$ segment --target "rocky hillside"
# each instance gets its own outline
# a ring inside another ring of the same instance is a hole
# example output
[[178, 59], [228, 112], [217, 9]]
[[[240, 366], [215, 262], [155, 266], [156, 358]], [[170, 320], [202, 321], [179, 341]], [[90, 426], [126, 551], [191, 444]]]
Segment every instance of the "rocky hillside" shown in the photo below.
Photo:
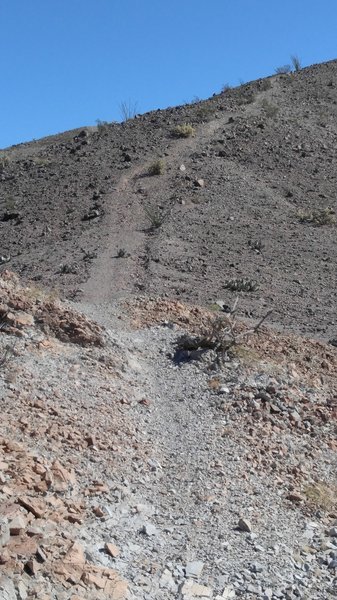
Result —
[[[97, 275], [93, 290], [95, 300], [98, 290], [101, 300], [142, 292], [208, 304], [220, 297], [231, 306], [239, 290], [242, 312], [247, 318], [258, 317], [266, 308], [273, 309], [274, 324], [326, 339], [336, 336], [335, 312], [336, 304], [336, 203], [337, 103], [336, 60], [289, 74], [277, 75], [228, 90], [206, 101], [146, 114], [122, 124], [102, 124], [2, 150], [0, 160], [0, 253], [12, 269], [25, 279], [37, 281], [73, 298], [89, 297], [90, 293], [83, 285], [89, 273]], [[191, 128], [176, 130], [188, 123]]]
[[337, 61], [279, 75], [228, 90], [206, 101], [142, 115], [121, 124], [102, 124], [2, 150], [0, 163], [0, 600], [298, 600], [325, 600], [337, 597], [337, 404], [336, 245]]
[[[35, 288], [22, 286], [14, 275], [6, 270], [0, 279], [1, 298], [0, 375], [1, 410], [0, 461], [0, 599], [9, 600], [36, 598], [47, 600], [154, 600], [214, 598], [283, 599], [308, 598], [325, 600], [336, 595], [337, 518], [336, 443], [337, 352], [333, 347], [270, 331], [264, 325], [254, 334], [244, 336], [245, 327], [241, 324], [233, 326], [238, 343], [224, 354], [209, 343], [188, 351], [186, 340], [196, 340], [209, 330], [215, 314], [177, 301], [138, 299], [110, 303], [107, 307], [82, 306], [88, 317]], [[230, 318], [223, 316], [223, 329]]]

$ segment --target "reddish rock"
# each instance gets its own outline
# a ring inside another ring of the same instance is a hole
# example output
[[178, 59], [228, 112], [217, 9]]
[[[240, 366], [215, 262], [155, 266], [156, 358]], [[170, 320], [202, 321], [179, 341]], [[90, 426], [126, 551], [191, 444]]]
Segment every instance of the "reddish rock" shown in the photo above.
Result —
[[46, 511], [46, 505], [42, 500], [32, 497], [22, 496], [17, 499], [17, 502], [29, 512], [30, 512], [37, 518], [41, 518], [45, 515]]
[[120, 553], [120, 551], [117, 546], [111, 543], [106, 543], [105, 545], [105, 549], [106, 551], [111, 557], [116, 558]]

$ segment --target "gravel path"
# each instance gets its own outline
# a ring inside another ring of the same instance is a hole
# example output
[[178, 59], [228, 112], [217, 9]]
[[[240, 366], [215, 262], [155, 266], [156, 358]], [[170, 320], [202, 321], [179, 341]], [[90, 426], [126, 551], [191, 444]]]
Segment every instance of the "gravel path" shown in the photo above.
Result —
[[[332, 572], [314, 560], [307, 548], [317, 535], [320, 541], [325, 540], [323, 527], [287, 504], [272, 480], [250, 468], [246, 458], [250, 451], [240, 427], [227, 435], [222, 434], [231, 421], [216, 406], [217, 393], [209, 387], [210, 373], [205, 365], [192, 362], [175, 365], [171, 358], [177, 333], [177, 329], [166, 325], [123, 334], [123, 342], [139, 365], [134, 400], [131, 404], [129, 416], [137, 423], [138, 441], [147, 453], [139, 461], [123, 462], [123, 472], [120, 483], [124, 486], [121, 502], [107, 508], [113, 515], [106, 525], [106, 537], [113, 535], [122, 551], [115, 563], [117, 568], [130, 582], [135, 599], [204, 598], [326, 598], [334, 595]], [[115, 331], [116, 318], [109, 322], [109, 308], [99, 312]], [[92, 548], [99, 557], [100, 542]]]

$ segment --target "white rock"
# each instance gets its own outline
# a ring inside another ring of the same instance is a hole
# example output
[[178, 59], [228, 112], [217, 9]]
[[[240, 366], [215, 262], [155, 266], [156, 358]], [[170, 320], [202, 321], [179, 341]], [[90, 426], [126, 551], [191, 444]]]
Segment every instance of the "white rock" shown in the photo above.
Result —
[[143, 525], [141, 532], [148, 536], [155, 536], [157, 533], [157, 529], [153, 524], [149, 523]]
[[204, 565], [205, 564], [201, 561], [192, 561], [188, 563], [187, 563], [185, 571], [186, 571], [186, 577], [192, 577], [197, 578], [201, 575]]
[[9, 527], [8, 520], [7, 518], [1, 518], [0, 521], [0, 548], [6, 545], [8, 542], [10, 538], [10, 531]]
[[181, 592], [183, 596], [184, 600], [207, 599], [212, 597], [212, 589], [203, 585], [196, 583], [191, 580], [187, 580], [183, 585], [181, 589]]

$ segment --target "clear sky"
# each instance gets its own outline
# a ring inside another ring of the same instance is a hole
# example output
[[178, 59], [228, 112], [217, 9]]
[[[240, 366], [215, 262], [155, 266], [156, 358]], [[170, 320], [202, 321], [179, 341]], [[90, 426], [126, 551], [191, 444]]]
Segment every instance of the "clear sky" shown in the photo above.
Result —
[[0, 59], [1, 63], [0, 128], [0, 148], [81, 126], [94, 124], [97, 119], [110, 121], [121, 119], [120, 102], [137, 103], [137, 112], [181, 104], [196, 97], [205, 98], [220, 90], [224, 84], [238, 85], [240, 81], [247, 81], [272, 74], [276, 67], [290, 62], [290, 55], [297, 54], [304, 66], [337, 58], [337, 0], [4, 0], [0, 0]]

